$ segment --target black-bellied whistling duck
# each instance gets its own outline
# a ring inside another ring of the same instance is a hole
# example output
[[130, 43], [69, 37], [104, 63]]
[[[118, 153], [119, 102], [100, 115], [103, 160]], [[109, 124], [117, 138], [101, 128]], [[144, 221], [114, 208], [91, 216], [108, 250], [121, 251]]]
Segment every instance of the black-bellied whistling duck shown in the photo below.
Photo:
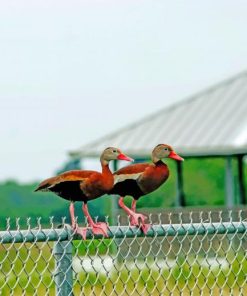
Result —
[[[114, 186], [110, 193], [111, 194], [116, 194], [120, 195], [119, 206], [127, 213], [130, 218], [130, 224], [134, 226], [139, 226], [139, 219], [141, 222], [141, 228], [145, 234], [149, 230], [150, 225], [145, 223], [146, 216], [142, 214], [136, 212], [136, 202], [140, 197], [152, 192], [162, 185], [169, 177], [169, 171], [168, 166], [161, 160], [164, 158], [170, 158], [174, 159], [178, 161], [183, 161], [183, 158], [176, 154], [172, 147], [166, 144], [159, 144], [153, 149], [152, 154], [152, 163], [142, 163], [129, 165], [120, 169], [114, 173]], [[128, 195], [132, 196], [133, 198], [131, 209], [127, 207], [124, 203], [124, 197]]]
[[72, 227], [76, 233], [80, 234], [85, 240], [86, 237], [87, 228], [79, 228], [76, 222], [74, 211], [74, 201], [82, 201], [83, 205], [82, 209], [94, 234], [102, 234], [103, 236], [107, 236], [107, 224], [102, 222], [95, 223], [89, 213], [87, 205], [88, 201], [95, 199], [110, 191], [114, 184], [114, 178], [112, 173], [109, 168], [109, 161], [114, 160], [119, 160], [134, 161], [124, 154], [118, 149], [113, 147], [110, 147], [105, 149], [101, 155], [100, 160], [102, 168], [102, 173], [96, 171], [84, 170], [74, 170], [65, 172], [57, 176], [47, 179], [40, 183], [38, 187], [35, 191], [48, 191], [53, 192], [57, 195], [71, 202], [69, 206], [72, 225]]

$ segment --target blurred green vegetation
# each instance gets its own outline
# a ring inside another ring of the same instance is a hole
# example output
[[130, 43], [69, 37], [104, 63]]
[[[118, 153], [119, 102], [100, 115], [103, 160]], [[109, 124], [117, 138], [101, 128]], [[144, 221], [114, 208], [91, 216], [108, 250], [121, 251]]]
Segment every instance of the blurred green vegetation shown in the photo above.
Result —
[[[186, 205], [191, 207], [196, 206], [200, 207], [205, 206], [223, 206], [225, 203], [225, 158], [188, 158], [183, 163], [183, 168], [184, 188], [186, 201]], [[175, 207], [176, 201], [176, 164], [173, 160], [167, 159], [166, 162], [169, 165], [170, 175], [167, 181], [159, 189], [152, 193], [147, 195], [139, 200], [137, 204], [138, 208], [170, 208]], [[238, 185], [237, 162], [234, 158], [232, 162], [233, 168], [234, 196], [235, 204], [239, 204], [239, 190]], [[131, 198], [126, 198], [126, 203], [129, 207], [131, 204]], [[244, 169], [246, 170], [246, 164]]]
[[[34, 190], [37, 186], [38, 183], [24, 184], [20, 184], [17, 182], [12, 180], [0, 184], [0, 199], [1, 203], [0, 212], [0, 228], [5, 228], [6, 222], [6, 217], [14, 217], [12, 218], [20, 217], [18, 225], [24, 226], [27, 224], [26, 219], [30, 217], [31, 219], [31, 225], [37, 225], [36, 217], [41, 217], [41, 221], [42, 225], [49, 224], [50, 217], [54, 217], [53, 221], [61, 224], [62, 217], [66, 217], [65, 222], [70, 223], [69, 212], [69, 202], [59, 197], [52, 193], [46, 192], [34, 192]], [[100, 220], [104, 220], [107, 204], [103, 201], [107, 198], [103, 196], [102, 200], [98, 199], [93, 202], [89, 202], [89, 209], [93, 217], [98, 216]], [[76, 203], [75, 206], [76, 213], [79, 221], [85, 221], [81, 210], [81, 203]], [[15, 221], [13, 218], [10, 222], [11, 226], [15, 226]]]
[[[68, 210], [69, 202], [51, 193], [33, 192], [39, 182], [27, 184], [21, 184], [13, 180], [9, 180], [0, 184], [0, 199], [1, 203], [0, 212], [0, 225], [5, 225], [4, 221], [6, 217], [21, 217], [20, 222], [21, 225], [27, 224], [25, 220], [28, 217], [42, 217], [42, 224], [49, 223], [49, 216], [54, 216], [54, 221], [61, 222], [61, 217], [67, 217], [67, 222], [69, 222], [69, 212]], [[202, 158], [200, 159], [186, 159], [183, 164], [184, 172], [184, 187], [187, 206], [215, 206], [224, 205], [225, 189], [225, 158]], [[170, 169], [170, 176], [166, 183], [161, 186], [158, 190], [141, 198], [137, 204], [137, 208], [170, 208], [175, 206], [176, 192], [176, 163], [172, 160], [168, 160], [167, 163]], [[111, 211], [112, 199], [118, 197], [104, 196], [88, 203], [92, 216], [98, 216], [100, 220], [104, 220], [105, 215], [111, 216]], [[235, 192], [235, 203], [239, 203], [238, 202], [237, 164], [235, 160], [233, 160]], [[81, 203], [76, 203], [76, 211], [79, 221], [84, 221], [81, 209]], [[132, 198], [126, 197], [126, 204], [130, 206]]]

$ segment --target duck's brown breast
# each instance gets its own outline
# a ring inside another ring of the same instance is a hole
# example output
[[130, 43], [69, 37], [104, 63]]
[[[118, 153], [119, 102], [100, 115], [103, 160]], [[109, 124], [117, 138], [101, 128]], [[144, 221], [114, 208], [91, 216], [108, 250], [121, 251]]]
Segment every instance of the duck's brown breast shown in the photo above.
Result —
[[169, 170], [167, 165], [162, 162], [163, 163], [153, 164], [155, 165], [150, 165], [140, 177], [138, 180], [138, 183], [142, 191], [146, 194], [151, 192], [157, 189], [158, 188], [168, 179], [169, 175]]

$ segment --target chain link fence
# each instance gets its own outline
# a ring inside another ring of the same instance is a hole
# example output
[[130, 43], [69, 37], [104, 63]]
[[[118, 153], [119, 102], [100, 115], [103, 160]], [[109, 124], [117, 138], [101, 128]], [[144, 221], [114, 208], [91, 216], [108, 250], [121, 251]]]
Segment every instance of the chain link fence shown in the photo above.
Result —
[[247, 295], [247, 209], [232, 211], [181, 212], [153, 214], [149, 217], [153, 225], [145, 237], [137, 227], [129, 227], [124, 219], [116, 226], [109, 227], [109, 238], [93, 237], [90, 231], [85, 242], [72, 233], [70, 227], [64, 222], [59, 227], [54, 225], [52, 218], [50, 225], [42, 225], [39, 218], [33, 227], [31, 219], [27, 220], [26, 229], [19, 228], [20, 220], [16, 219], [16, 229], [12, 229], [11, 220], [7, 219], [6, 228], [0, 231], [0, 295], [118, 295]]

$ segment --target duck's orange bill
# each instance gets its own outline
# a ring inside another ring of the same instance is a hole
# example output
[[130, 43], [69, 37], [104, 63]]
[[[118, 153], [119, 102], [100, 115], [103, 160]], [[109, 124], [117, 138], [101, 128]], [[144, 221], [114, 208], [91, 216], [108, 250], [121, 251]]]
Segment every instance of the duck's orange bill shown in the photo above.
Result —
[[122, 160], [131, 161], [131, 162], [135, 160], [131, 158], [122, 153], [120, 154], [119, 154], [117, 158], [118, 160]]
[[179, 161], [183, 161], [185, 160], [173, 151], [171, 151], [168, 157]]

